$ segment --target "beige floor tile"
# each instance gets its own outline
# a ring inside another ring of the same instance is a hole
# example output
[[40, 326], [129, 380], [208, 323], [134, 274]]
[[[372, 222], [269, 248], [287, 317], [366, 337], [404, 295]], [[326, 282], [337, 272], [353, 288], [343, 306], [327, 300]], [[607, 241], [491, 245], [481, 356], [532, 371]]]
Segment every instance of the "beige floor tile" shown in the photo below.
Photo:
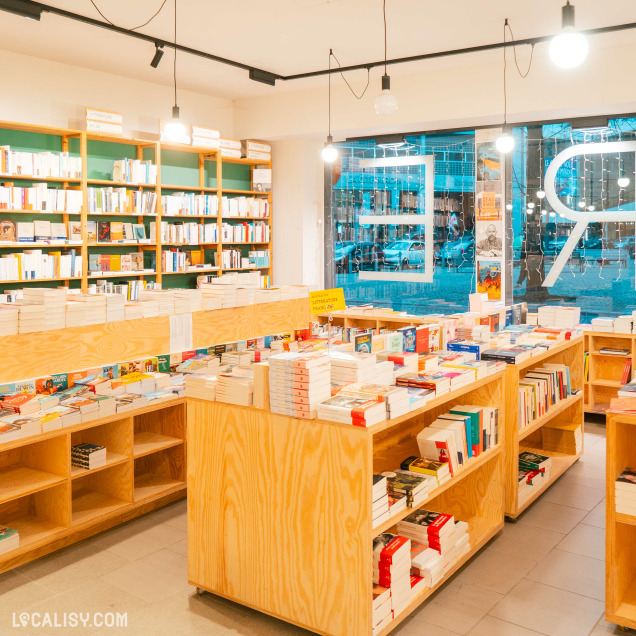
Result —
[[492, 616], [550, 636], [587, 636], [596, 624], [604, 609], [603, 602], [536, 582], [524, 579], [489, 613]]
[[541, 560], [562, 540], [565, 535], [561, 533], [529, 527], [519, 522], [506, 522], [503, 531], [496, 536], [489, 545], [496, 547], [496, 549], [514, 555], [521, 553], [537, 562]]
[[603, 561], [605, 560], [605, 530], [591, 525], [579, 524], [558, 544], [557, 549], [563, 550]]
[[604, 471], [599, 470], [590, 474], [590, 470], [586, 473], [570, 473], [569, 471], [558, 480], [560, 484], [564, 483], [588, 487], [597, 489], [604, 490], [606, 481]]
[[7, 633], [12, 624], [12, 616], [13, 612], [17, 612], [50, 598], [56, 593], [13, 571], [9, 571], [0, 575], [0, 634]]
[[467, 634], [504, 596], [481, 587], [465, 584], [454, 579], [449, 585], [433, 596], [413, 613], [413, 617], [459, 634]]
[[626, 632], [621, 630], [620, 630], [618, 626], [608, 623], [603, 622], [606, 624], [597, 624], [594, 629], [590, 632], [589, 636], [626, 636]]
[[[39, 613], [41, 618], [46, 612], [51, 618], [57, 614], [58, 621], [62, 621], [63, 613], [81, 613], [89, 616], [89, 622], [93, 620], [96, 613], [104, 614], [113, 612], [130, 614], [144, 605], [143, 601], [99, 579], [91, 579], [83, 585], [52, 597], [31, 607], [26, 611]], [[70, 633], [81, 636], [95, 633], [98, 629], [89, 623], [87, 627], [80, 626], [70, 629], [52, 627], [24, 628], [16, 629], [16, 634], [28, 636], [36, 636], [40, 634], [59, 634]]]
[[486, 616], [469, 632], [468, 636], [537, 636], [540, 632], [533, 631], [521, 626], [517, 625], [490, 616]]
[[544, 559], [527, 575], [528, 579], [552, 586], [556, 588], [599, 600], [604, 600], [605, 567], [602, 561], [557, 549], [555, 549]]
[[584, 510], [590, 511], [602, 500], [605, 495], [605, 490], [600, 488], [592, 488], [559, 481], [559, 482], [549, 488], [542, 497], [542, 501], [554, 503]]
[[496, 543], [492, 543], [480, 553], [475, 556], [459, 573], [455, 578], [459, 582], [485, 588], [501, 594], [507, 594], [538, 562], [522, 552], [515, 554], [502, 550], [497, 549]]
[[[569, 468], [565, 476], [569, 478], [576, 477], [577, 481], [591, 478], [604, 481], [606, 477], [606, 469], [605, 462], [593, 457], [587, 457], [584, 452], [583, 457]], [[582, 485], [586, 485], [584, 482]]]
[[82, 542], [41, 558], [18, 568], [16, 572], [21, 574], [56, 593], [64, 592], [83, 584], [88, 580], [98, 577], [125, 564], [126, 560], [112, 553], [97, 547], [90, 542]]
[[264, 614], [260, 614], [257, 616], [251, 617], [244, 623], [221, 632], [223, 636], [314, 636], [314, 632], [309, 631], [286, 622]]
[[395, 630], [391, 632], [391, 636], [427, 636], [431, 635], [438, 636], [457, 636], [457, 633], [426, 622], [416, 617], [411, 616], [404, 620]]
[[599, 416], [597, 421], [591, 420], [587, 415], [584, 422], [584, 427], [585, 433], [606, 437], [606, 428], [604, 420], [604, 416]]
[[595, 526], [601, 528], [605, 528], [606, 522], [606, 500], [604, 499], [588, 513], [581, 522], [583, 524]]
[[251, 618], [251, 613], [241, 606], [208, 594], [199, 597], [193, 587], [183, 589], [171, 597], [153, 603], [134, 613], [129, 616], [128, 627], [130, 634], [161, 636], [188, 636], [208, 634], [212, 636], [230, 634], [234, 628], [239, 628]]
[[135, 560], [179, 542], [186, 538], [187, 533], [175, 527], [158, 522], [150, 516], [131, 522], [102, 534], [91, 540], [94, 545], [130, 561]]
[[151, 513], [151, 514], [146, 517], [154, 520], [179, 529], [185, 532], [187, 531], [187, 503], [186, 498]]
[[183, 556], [187, 557], [187, 538], [181, 541], [168, 547], [167, 549], [177, 553]]
[[152, 602], [165, 599], [187, 588], [187, 558], [166, 549], [162, 549], [135, 561], [129, 563], [105, 575], [101, 579], [147, 602]]
[[526, 510], [516, 523], [522, 526], [529, 526], [561, 533], [568, 533], [585, 517], [586, 511], [545, 501], [541, 498]]

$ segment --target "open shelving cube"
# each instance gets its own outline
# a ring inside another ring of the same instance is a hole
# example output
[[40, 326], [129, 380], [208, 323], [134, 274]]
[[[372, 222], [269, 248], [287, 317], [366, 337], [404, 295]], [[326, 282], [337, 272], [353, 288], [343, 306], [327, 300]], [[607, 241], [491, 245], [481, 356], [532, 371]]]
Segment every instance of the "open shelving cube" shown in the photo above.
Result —
[[[572, 340], [566, 341], [541, 354], [532, 357], [519, 364], [507, 365], [505, 372], [506, 400], [506, 427], [504, 460], [505, 506], [505, 516], [516, 518], [571, 466], [578, 460], [583, 451], [582, 441], [579, 453], [564, 452], [544, 449], [542, 430], [547, 423], [561, 421], [569, 423], [580, 422], [583, 435], [583, 336]], [[551, 406], [545, 414], [531, 422], [523, 428], [519, 428], [519, 381], [531, 370], [542, 366], [547, 363], [566, 364], [570, 369], [571, 388], [580, 392]], [[518, 495], [518, 462], [519, 452], [530, 451], [551, 456], [552, 462], [549, 478], [534, 493], [520, 502]]]
[[419, 454], [416, 435], [440, 414], [459, 404], [494, 406], [499, 409], [499, 444], [471, 460], [448, 482], [434, 490], [418, 508], [451, 512], [469, 525], [470, 549], [434, 588], [424, 589], [380, 634], [388, 634], [503, 527], [503, 448], [505, 428], [503, 371], [436, 398], [412, 413], [365, 428], [332, 422], [298, 419], [250, 408], [192, 399], [188, 400], [189, 582], [201, 588], [321, 634], [337, 636], [372, 636], [372, 538], [395, 527], [413, 508], [397, 514], [380, 526], [372, 529], [372, 474], [395, 469], [406, 456]]

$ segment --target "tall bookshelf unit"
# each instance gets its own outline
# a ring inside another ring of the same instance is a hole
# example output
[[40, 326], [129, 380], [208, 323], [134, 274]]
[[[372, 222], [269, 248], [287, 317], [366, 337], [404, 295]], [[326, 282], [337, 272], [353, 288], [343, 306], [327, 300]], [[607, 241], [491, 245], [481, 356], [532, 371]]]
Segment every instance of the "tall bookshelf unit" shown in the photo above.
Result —
[[[632, 368], [627, 381], [631, 381], [633, 374], [633, 366], [636, 354], [636, 334], [624, 333], [614, 333], [594, 331], [588, 331], [584, 333], [585, 350], [589, 355], [588, 372], [585, 382], [585, 412], [605, 414], [608, 409], [611, 399], [617, 397], [618, 390], [623, 386], [622, 377], [626, 359], [631, 357], [632, 363]], [[602, 348], [624, 349], [629, 352], [625, 356], [601, 353]]]
[[456, 404], [493, 405], [500, 409], [499, 444], [473, 459], [449, 481], [433, 491], [419, 507], [452, 513], [469, 524], [470, 550], [447, 573], [437, 586], [420, 591], [404, 611], [376, 636], [386, 636], [503, 528], [503, 448], [506, 432], [504, 405], [504, 372], [500, 372], [437, 398], [413, 413], [366, 428], [332, 422], [297, 419], [253, 408], [188, 399], [188, 576], [190, 584], [321, 634], [332, 636], [372, 636], [372, 539], [385, 531], [395, 531], [395, 525], [413, 511], [409, 508], [396, 514], [379, 527], [371, 528], [372, 474], [395, 469], [406, 456], [419, 454], [416, 438], [418, 432]]
[[[583, 446], [578, 454], [571, 454], [565, 452], [543, 450], [542, 428], [547, 422], [561, 421], [565, 423], [580, 422], [583, 432], [583, 336], [561, 344], [541, 354], [530, 358], [519, 364], [507, 366], [505, 371], [506, 403], [505, 468], [505, 512], [507, 517], [516, 518], [528, 507], [573, 464], [578, 460], [583, 452]], [[555, 404], [542, 416], [536, 419], [523, 428], [519, 428], [519, 381], [532, 369], [540, 367], [547, 363], [565, 364], [570, 367], [571, 388], [581, 392]], [[518, 500], [518, 455], [525, 450], [551, 456], [552, 462], [549, 479], [534, 493], [521, 504]]]
[[[272, 193], [253, 190], [252, 174], [256, 165], [271, 169], [271, 162], [222, 157], [220, 152], [185, 145], [107, 135], [100, 135], [75, 130], [0, 121], [0, 145], [8, 145], [13, 150], [67, 152], [82, 159], [82, 179], [43, 178], [26, 175], [0, 175], [0, 184], [12, 183], [23, 186], [44, 182], [49, 187], [83, 190], [83, 204], [80, 214], [40, 212], [36, 210], [0, 210], [0, 220], [25, 221], [44, 219], [54, 222], [64, 222], [70, 230], [69, 221], [81, 222], [82, 244], [38, 243], [0, 243], [0, 255], [29, 249], [58, 250], [62, 248], [75, 248], [83, 264], [81, 277], [0, 281], [2, 288], [10, 289], [33, 283], [43, 286], [67, 286], [87, 290], [88, 284], [103, 278], [116, 280], [145, 279], [157, 281], [165, 288], [195, 286], [196, 276], [203, 273], [223, 275], [226, 271], [255, 271], [272, 276]], [[105, 214], [88, 212], [88, 189], [110, 186], [143, 191], [153, 191], [157, 196], [156, 214]], [[88, 242], [87, 225], [89, 221], [118, 221], [144, 224], [149, 238], [150, 221], [156, 221], [156, 233], [148, 243]], [[180, 244], [162, 243], [160, 222], [206, 222], [218, 223], [219, 240], [209, 244]], [[164, 215], [161, 204], [161, 196], [176, 192], [187, 192], [216, 195], [220, 201], [217, 215]], [[152, 272], [101, 272], [93, 275], [88, 272], [89, 254], [94, 253], [122, 254], [140, 250], [144, 255], [144, 268], [149, 269], [153, 254], [155, 265]], [[157, 184], [148, 184], [118, 182], [112, 180], [114, 160], [124, 158], [150, 160], [158, 166]], [[202, 249], [207, 267], [183, 272], [162, 272], [162, 251], [172, 248]], [[221, 223], [255, 222], [265, 222], [269, 227], [269, 241], [260, 243], [222, 241]], [[268, 217], [231, 217], [223, 214], [221, 203], [223, 196], [232, 198], [240, 196], [266, 198], [269, 204]], [[251, 249], [268, 250], [269, 267], [229, 268], [214, 265], [214, 253], [220, 259], [223, 248], [239, 249], [244, 257]]]

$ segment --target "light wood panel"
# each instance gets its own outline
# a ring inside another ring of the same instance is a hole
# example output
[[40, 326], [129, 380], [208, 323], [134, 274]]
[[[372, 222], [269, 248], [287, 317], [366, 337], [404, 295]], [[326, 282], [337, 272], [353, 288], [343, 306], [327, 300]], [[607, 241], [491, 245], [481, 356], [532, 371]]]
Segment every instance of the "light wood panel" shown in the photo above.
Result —
[[[170, 353], [170, 329], [168, 316], [156, 317], [41, 332], [0, 337], [0, 349], [3, 353], [3, 363], [0, 367], [0, 383], [45, 376], [54, 373], [63, 373], [163, 354]], [[307, 327], [311, 318], [308, 299], [304, 298], [248, 306], [240, 308], [193, 313], [193, 347], [198, 348], [253, 338]]]

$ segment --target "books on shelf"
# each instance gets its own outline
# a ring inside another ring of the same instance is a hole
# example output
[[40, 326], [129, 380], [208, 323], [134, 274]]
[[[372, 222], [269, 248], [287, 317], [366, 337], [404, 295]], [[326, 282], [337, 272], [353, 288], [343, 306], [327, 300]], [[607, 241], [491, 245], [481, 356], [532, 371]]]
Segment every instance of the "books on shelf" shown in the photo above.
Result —
[[190, 215], [213, 216], [218, 216], [219, 208], [218, 195], [198, 194], [191, 192], [175, 192], [161, 197], [162, 211], [163, 216], [186, 216]]
[[373, 490], [372, 513], [372, 527], [377, 527], [388, 519], [390, 515], [389, 511], [390, 507], [389, 496], [387, 488], [387, 479], [382, 475], [373, 475]]
[[550, 408], [572, 395], [572, 391], [569, 366], [559, 364], [544, 364], [546, 365], [530, 370], [519, 382], [519, 429], [523, 428], [548, 412]]
[[88, 187], [88, 212], [94, 214], [115, 214], [142, 215], [157, 215], [156, 204], [157, 200], [156, 192], [150, 191], [133, 190], [122, 187]]
[[71, 461], [73, 467], [87, 470], [91, 470], [106, 465], [106, 447], [88, 443], [77, 444], [71, 447]]
[[632, 516], [636, 516], [636, 472], [630, 468], [626, 468], [616, 480], [615, 485], [615, 505], [617, 513]]
[[537, 453], [528, 451], [522, 451], [519, 455], [518, 490], [518, 501], [520, 506], [536, 492], [544, 488], [549, 481], [550, 470], [552, 461], [551, 457]]
[[44, 213], [54, 213], [79, 214], [83, 204], [83, 194], [81, 190], [57, 188], [48, 187], [46, 183], [35, 184], [29, 187], [22, 187], [6, 183], [0, 187], [0, 210], [26, 210]]
[[390, 589], [391, 607], [391, 613], [393, 618], [399, 615], [408, 605], [412, 598], [410, 575], [411, 565], [410, 555], [411, 551], [411, 543], [410, 539], [389, 533], [383, 533], [373, 539], [373, 583], [382, 587]]
[[254, 373], [252, 367], [236, 367], [231, 372], [218, 374], [217, 378], [216, 401], [245, 406], [251, 406], [253, 402], [254, 384]]
[[72, 155], [67, 152], [31, 152], [11, 150], [10, 145], [0, 146], [0, 174], [7, 175], [14, 175], [33, 176], [39, 178], [67, 178], [77, 180], [82, 178], [82, 157]]
[[[161, 241], [164, 243], [182, 243], [194, 245], [218, 243], [219, 239], [218, 224], [216, 223], [177, 222], [175, 223], [161, 222], [160, 229]], [[156, 235], [156, 223], [151, 221], [149, 235], [154, 238]]]
[[571, 455], [577, 455], [583, 450], [583, 434], [581, 422], [567, 422], [549, 421], [541, 427], [542, 441], [542, 448], [546, 451], [559, 452]]
[[88, 255], [88, 264], [89, 274], [134, 272], [137, 273], [154, 273], [153, 269], [145, 267], [144, 262], [144, 252], [131, 252], [124, 254], [111, 254], [90, 252]]
[[257, 242], [269, 242], [270, 238], [270, 228], [268, 224], [263, 222], [249, 223], [245, 222], [235, 224], [223, 223], [221, 230], [221, 240], [224, 242], [240, 242], [244, 243]]
[[136, 184], [157, 184], [157, 166], [150, 161], [144, 161], [136, 159], [122, 159], [114, 161], [112, 181]]

